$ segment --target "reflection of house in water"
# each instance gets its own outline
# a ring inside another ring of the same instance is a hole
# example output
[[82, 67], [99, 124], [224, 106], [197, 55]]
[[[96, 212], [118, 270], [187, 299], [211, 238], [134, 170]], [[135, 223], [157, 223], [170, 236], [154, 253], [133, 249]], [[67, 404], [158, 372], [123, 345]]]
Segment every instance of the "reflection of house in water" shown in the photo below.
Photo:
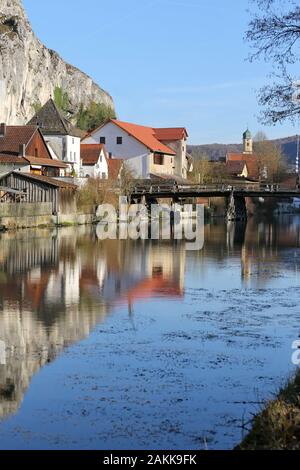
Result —
[[136, 300], [159, 295], [171, 297], [183, 296], [185, 261], [185, 250], [180, 246], [175, 251], [167, 244], [155, 244], [139, 242], [97, 241], [92, 228], [83, 227], [76, 229], [64, 229], [50, 233], [42, 230], [33, 232], [26, 231], [11, 235], [7, 233], [0, 236], [0, 341], [4, 342], [6, 347], [6, 365], [0, 365], [0, 418], [15, 412], [19, 406], [34, 374], [47, 363], [51, 361], [68, 346], [88, 336], [97, 324], [103, 321], [114, 306], [120, 302], [132, 304]]
[[136, 243], [132, 248], [132, 254], [121, 261], [118, 271], [108, 264], [108, 269], [107, 276], [103, 279], [101, 290], [104, 300], [109, 303], [124, 302], [127, 300], [130, 305], [135, 301], [157, 296], [164, 297], [172, 297], [183, 296], [185, 265], [185, 249], [183, 244], [178, 250], [174, 250], [172, 246], [156, 243]]

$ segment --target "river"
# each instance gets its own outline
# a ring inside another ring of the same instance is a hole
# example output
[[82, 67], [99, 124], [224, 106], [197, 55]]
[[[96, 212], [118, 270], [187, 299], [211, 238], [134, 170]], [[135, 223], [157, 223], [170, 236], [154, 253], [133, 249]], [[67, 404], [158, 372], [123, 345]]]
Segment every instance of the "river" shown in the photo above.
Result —
[[228, 224], [221, 220], [205, 225], [205, 247], [199, 252], [187, 251], [182, 241], [100, 241], [94, 227], [27, 230], [0, 234], [0, 449], [230, 449], [238, 444], [249, 427], [251, 416], [259, 411], [266, 399], [272, 398], [296, 368], [292, 361], [292, 343], [300, 337], [300, 218], [294, 216], [260, 221], [251, 218], [246, 225]]

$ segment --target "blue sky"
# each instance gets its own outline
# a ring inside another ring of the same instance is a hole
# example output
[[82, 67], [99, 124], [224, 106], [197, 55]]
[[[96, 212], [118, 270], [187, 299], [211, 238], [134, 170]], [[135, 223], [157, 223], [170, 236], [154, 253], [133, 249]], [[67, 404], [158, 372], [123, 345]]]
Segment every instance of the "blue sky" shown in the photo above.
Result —
[[114, 97], [117, 113], [120, 119], [153, 126], [186, 126], [190, 135], [190, 143], [199, 144], [218, 142], [227, 143], [240, 142], [242, 133], [248, 125], [253, 132], [264, 129], [270, 138], [279, 137], [295, 134], [299, 131], [289, 123], [265, 129], [258, 121], [259, 108], [256, 97], [257, 89], [268, 81], [267, 75], [271, 67], [263, 63], [250, 64], [246, 59], [250, 48], [243, 40], [249, 17], [247, 0], [90, 0], [86, 3], [78, 0], [53, 0], [49, 1], [23, 0], [35, 32], [47, 47], [54, 49], [66, 60], [86, 72]]

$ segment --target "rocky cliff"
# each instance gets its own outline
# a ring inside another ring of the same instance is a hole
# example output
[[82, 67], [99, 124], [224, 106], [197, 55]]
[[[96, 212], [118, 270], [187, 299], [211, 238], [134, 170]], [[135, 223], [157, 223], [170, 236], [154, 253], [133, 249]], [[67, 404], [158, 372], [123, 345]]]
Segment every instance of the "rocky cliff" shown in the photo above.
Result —
[[103, 104], [113, 108], [114, 106], [111, 96], [94, 83], [92, 79], [76, 68], [68, 64], [55, 52], [46, 48], [37, 38], [32, 30], [30, 23], [27, 17], [21, 0], [0, 0], [0, 122], [5, 122], [9, 124], [24, 124], [31, 118], [37, 108], [48, 100], [58, 90], [68, 96], [68, 114], [75, 116], [79, 109], [86, 108], [93, 102]]

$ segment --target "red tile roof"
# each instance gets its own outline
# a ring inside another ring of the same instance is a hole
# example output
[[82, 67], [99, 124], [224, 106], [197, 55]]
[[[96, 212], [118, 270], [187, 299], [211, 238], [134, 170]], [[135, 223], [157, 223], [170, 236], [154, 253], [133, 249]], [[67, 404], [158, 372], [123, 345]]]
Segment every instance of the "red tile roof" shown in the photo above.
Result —
[[101, 126], [95, 130], [85, 136], [85, 138], [92, 135], [96, 131], [102, 128], [106, 123], [112, 122], [137, 140], [153, 152], [163, 153], [169, 155], [175, 156], [176, 154], [173, 150], [162, 142], [160, 140], [157, 136], [161, 136], [163, 140], [180, 140], [184, 134], [188, 135], [184, 128], [158, 128], [156, 129], [149, 127], [121, 121], [115, 119], [111, 119]]
[[25, 165], [29, 162], [22, 157], [18, 157], [17, 155], [13, 155], [5, 154], [0, 153], [0, 164], [14, 164], [16, 165], [20, 164]]
[[30, 164], [31, 165], [37, 165], [46, 167], [63, 168], [68, 168], [68, 165], [63, 162], [59, 160], [46, 159], [42, 158], [28, 157], [19, 157], [14, 155], [10, 155], [0, 154], [0, 164], [26, 165]]
[[[23, 157], [19, 156], [21, 145], [25, 145], [25, 149], [29, 145], [36, 132], [40, 132], [37, 126], [30, 125], [28, 126], [6, 126], [5, 136], [0, 137], [0, 164], [14, 164], [16, 165], [21, 164], [26, 165], [27, 163], [39, 165], [48, 166], [59, 168], [67, 168], [66, 164], [59, 160], [41, 158], [37, 158], [29, 156]], [[41, 137], [43, 139], [42, 134]]]
[[27, 173], [16, 172], [17, 175], [26, 178], [24, 179], [29, 179], [37, 181], [43, 182], [54, 187], [61, 188], [70, 189], [74, 189], [72, 190], [78, 189], [76, 185], [72, 184], [73, 183], [66, 182], [62, 179], [57, 179], [55, 178], [42, 175]]
[[8, 154], [19, 155], [20, 144], [27, 146], [35, 134], [38, 130], [38, 126], [6, 126], [6, 132], [4, 137], [0, 137], [0, 154]]
[[155, 152], [162, 153], [170, 155], [177, 155], [174, 151], [158, 140], [155, 135], [155, 131], [153, 128], [134, 124], [112, 119], [111, 122], [119, 127], [140, 142], [152, 151]]
[[109, 179], [117, 180], [119, 176], [124, 160], [120, 159], [107, 159], [108, 167], [108, 173]]
[[52, 159], [39, 158], [31, 157], [25, 157], [25, 160], [29, 162], [32, 165], [38, 165], [47, 167], [64, 168], [68, 168], [68, 165], [60, 160]]
[[100, 144], [81, 144], [81, 159], [84, 165], [91, 166], [95, 165], [98, 162], [101, 151], [105, 151], [104, 152], [106, 156], [106, 153], [104, 145]]
[[248, 177], [254, 179], [258, 179], [259, 177], [259, 169], [258, 158], [256, 154], [234, 153], [228, 153], [227, 156], [227, 162], [232, 161], [241, 161], [246, 163], [248, 171]]
[[184, 128], [155, 128], [154, 130], [156, 138], [161, 141], [174, 141], [186, 139], [188, 136], [187, 130]]
[[238, 175], [242, 174], [243, 171], [246, 164], [246, 162], [242, 160], [231, 160], [226, 163], [226, 169], [229, 174], [234, 175]]
[[256, 154], [250, 154], [244, 153], [240, 152], [242, 153], [228, 153], [227, 156], [227, 161], [251, 161], [257, 160], [257, 158]]

